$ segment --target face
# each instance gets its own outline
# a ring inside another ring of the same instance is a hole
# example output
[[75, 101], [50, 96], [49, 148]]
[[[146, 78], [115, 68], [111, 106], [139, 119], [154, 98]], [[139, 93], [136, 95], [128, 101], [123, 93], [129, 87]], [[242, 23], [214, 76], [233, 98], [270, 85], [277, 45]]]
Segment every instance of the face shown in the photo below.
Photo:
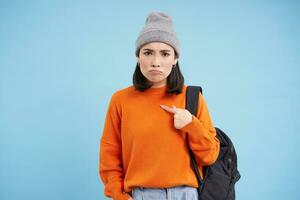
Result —
[[142, 46], [139, 53], [139, 57], [137, 57], [137, 61], [140, 65], [140, 69], [142, 73], [153, 85], [152, 87], [161, 87], [166, 85], [167, 83], [167, 78], [171, 72], [173, 65], [177, 64], [177, 59], [175, 56], [175, 52], [173, 48], [169, 45], [161, 42], [152, 42]]

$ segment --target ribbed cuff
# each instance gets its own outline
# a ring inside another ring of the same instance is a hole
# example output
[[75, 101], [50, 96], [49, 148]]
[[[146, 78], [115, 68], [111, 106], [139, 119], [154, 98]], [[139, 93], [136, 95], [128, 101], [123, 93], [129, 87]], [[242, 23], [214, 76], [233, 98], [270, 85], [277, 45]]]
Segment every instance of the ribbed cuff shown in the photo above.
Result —
[[193, 115], [192, 116], [192, 121], [184, 126], [184, 127], [181, 128], [182, 131], [187, 132], [190, 134], [199, 134], [199, 130], [203, 129], [202, 128], [202, 127], [201, 123], [198, 118]]
[[128, 193], [124, 192], [118, 192], [114, 194], [113, 199], [114, 200], [127, 200], [131, 197]]

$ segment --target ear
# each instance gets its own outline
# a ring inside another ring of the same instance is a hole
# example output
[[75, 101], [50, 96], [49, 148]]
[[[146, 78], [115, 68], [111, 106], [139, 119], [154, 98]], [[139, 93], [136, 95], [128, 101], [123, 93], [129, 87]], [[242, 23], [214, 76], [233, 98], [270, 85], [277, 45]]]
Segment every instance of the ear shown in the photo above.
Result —
[[176, 65], [178, 61], [178, 58], [175, 58], [174, 65]]

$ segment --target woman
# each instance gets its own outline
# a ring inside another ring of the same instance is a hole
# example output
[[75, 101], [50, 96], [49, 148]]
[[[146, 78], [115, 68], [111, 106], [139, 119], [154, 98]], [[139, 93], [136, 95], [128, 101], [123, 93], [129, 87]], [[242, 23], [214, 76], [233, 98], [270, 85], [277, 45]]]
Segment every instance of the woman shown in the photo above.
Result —
[[99, 171], [101, 179], [105, 185], [104, 194], [116, 200], [141, 200], [177, 199], [181, 200], [186, 199], [190, 200], [197, 199], [197, 189], [198, 185], [196, 177], [190, 165], [190, 158], [186, 142], [186, 134], [189, 134], [188, 141], [195, 156], [202, 177], [202, 167], [214, 163], [219, 153], [219, 142], [203, 96], [199, 93], [199, 99], [197, 116], [192, 115], [185, 107], [185, 99], [186, 85], [184, 85], [184, 78], [179, 69], [178, 59], [180, 54], [178, 39], [174, 30], [171, 17], [165, 13], [157, 12], [151, 12], [147, 18], [145, 25], [136, 41], [136, 51], [137, 65], [133, 77], [133, 85], [117, 91], [111, 97], [105, 121], [102, 137], [100, 143], [100, 154]]

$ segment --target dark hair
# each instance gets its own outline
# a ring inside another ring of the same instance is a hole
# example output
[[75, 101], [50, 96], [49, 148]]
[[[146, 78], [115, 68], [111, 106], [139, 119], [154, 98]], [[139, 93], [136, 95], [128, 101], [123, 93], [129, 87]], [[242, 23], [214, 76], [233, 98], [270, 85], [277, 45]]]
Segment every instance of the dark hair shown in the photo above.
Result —
[[[167, 78], [167, 83], [168, 89], [166, 93], [169, 94], [178, 94], [182, 92], [182, 90], [184, 83], [184, 78], [180, 70], [178, 60], [174, 68], [173, 66], [171, 72]], [[147, 78], [143, 75], [141, 71], [138, 63], [137, 63], [134, 74], [133, 75], [133, 84], [136, 89], [140, 91], [143, 91], [151, 87], [152, 87], [153, 84], [147, 80]]]

